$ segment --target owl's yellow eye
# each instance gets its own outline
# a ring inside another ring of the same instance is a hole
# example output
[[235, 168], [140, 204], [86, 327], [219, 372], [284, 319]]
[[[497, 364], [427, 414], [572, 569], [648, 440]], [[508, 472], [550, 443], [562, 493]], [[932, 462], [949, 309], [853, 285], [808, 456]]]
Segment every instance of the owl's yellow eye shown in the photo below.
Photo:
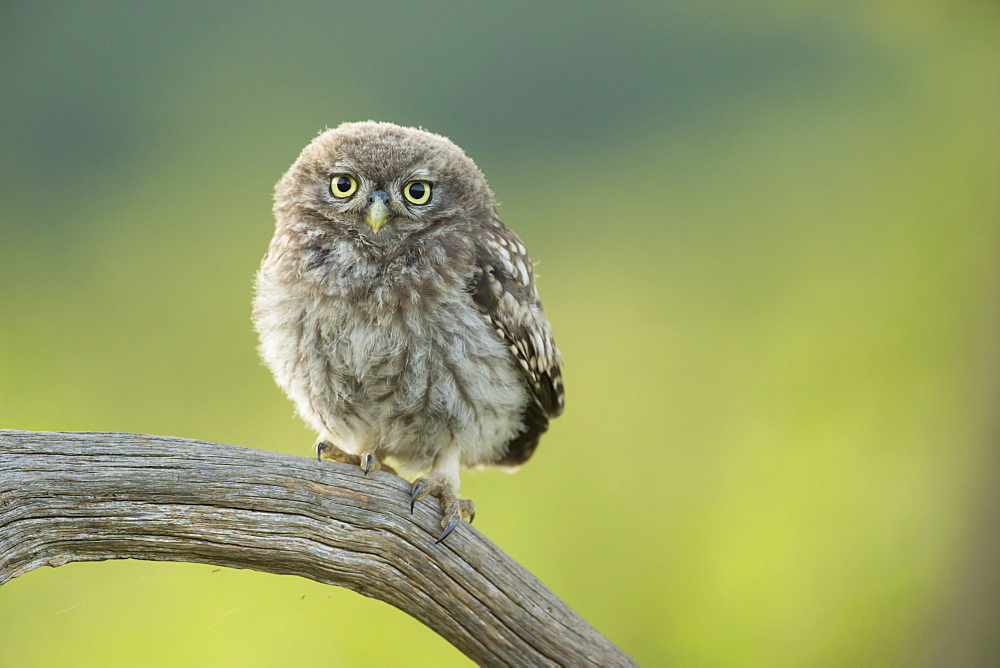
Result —
[[351, 196], [357, 189], [357, 181], [352, 177], [346, 174], [332, 175], [330, 188], [331, 192], [335, 197], [344, 198]]
[[404, 186], [403, 193], [407, 200], [413, 204], [420, 205], [426, 204], [430, 201], [432, 188], [431, 183], [424, 181], [411, 181]]

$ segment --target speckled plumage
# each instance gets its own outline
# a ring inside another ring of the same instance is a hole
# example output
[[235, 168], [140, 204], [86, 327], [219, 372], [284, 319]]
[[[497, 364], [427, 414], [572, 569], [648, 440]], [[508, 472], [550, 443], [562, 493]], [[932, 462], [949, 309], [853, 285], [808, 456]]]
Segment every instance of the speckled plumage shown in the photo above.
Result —
[[[322, 133], [309, 145], [275, 187], [276, 232], [257, 276], [254, 316], [263, 359], [308, 424], [345, 455], [391, 460], [408, 473], [429, 473], [415, 489], [415, 497], [430, 492], [441, 499], [446, 524], [473, 513], [471, 503], [458, 498], [459, 466], [519, 466], [531, 456], [550, 419], [563, 411], [563, 395], [559, 355], [535, 288], [532, 263], [521, 240], [498, 219], [494, 197], [478, 167], [448, 138], [383, 122], [347, 123]], [[403, 187], [415, 180], [429, 185], [431, 200], [418, 206], [403, 196]], [[355, 180], [357, 190], [347, 197], [337, 197], [330, 184], [340, 174]], [[378, 201], [387, 220], [381, 227], [370, 222]]]

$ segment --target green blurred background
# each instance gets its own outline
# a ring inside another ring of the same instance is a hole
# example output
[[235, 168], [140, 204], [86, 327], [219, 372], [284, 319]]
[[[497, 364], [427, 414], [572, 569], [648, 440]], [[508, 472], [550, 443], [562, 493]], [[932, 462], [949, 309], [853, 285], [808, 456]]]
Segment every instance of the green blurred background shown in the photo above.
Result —
[[[479, 163], [497, 194], [504, 220], [523, 237], [537, 262], [542, 295], [564, 357], [569, 403], [530, 464], [516, 475], [466, 473], [462, 490], [477, 502], [477, 526], [634, 658], [647, 665], [816, 665], [998, 662], [1000, 527], [997, 334], [1000, 279], [1000, 11], [995, 3], [926, 2], [617, 3], [234, 3], [0, 3], [0, 427], [45, 430], [108, 430], [180, 435], [308, 456], [313, 439], [257, 359], [249, 315], [253, 274], [272, 233], [271, 186], [317, 131], [346, 120], [387, 119], [448, 135]], [[464, 657], [428, 629], [384, 604], [306, 580], [187, 564], [109, 561], [35, 571], [0, 587], [0, 666], [102, 665], [464, 665]]]

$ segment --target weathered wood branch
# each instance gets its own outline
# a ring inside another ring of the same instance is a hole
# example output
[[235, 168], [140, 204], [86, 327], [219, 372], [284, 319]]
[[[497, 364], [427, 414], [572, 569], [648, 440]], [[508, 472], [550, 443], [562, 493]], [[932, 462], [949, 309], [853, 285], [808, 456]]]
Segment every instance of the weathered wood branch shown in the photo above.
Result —
[[394, 475], [377, 471], [365, 477], [355, 467], [247, 448], [179, 438], [118, 433], [70, 433], [0, 430], [0, 584], [42, 565], [57, 566], [70, 562], [128, 558], [196, 562], [298, 576], [348, 588], [391, 604], [424, 623], [478, 663], [486, 665], [635, 665], [627, 656], [572, 611], [542, 583], [472, 527], [464, 524], [440, 545], [433, 542], [440, 532], [440, 509], [426, 500], [410, 515], [408, 483]]

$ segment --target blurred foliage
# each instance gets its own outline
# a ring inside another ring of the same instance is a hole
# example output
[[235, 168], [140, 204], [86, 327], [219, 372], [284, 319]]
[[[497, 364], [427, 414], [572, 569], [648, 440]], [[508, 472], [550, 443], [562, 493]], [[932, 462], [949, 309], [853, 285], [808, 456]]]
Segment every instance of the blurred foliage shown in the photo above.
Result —
[[[789, 665], [902, 664], [944, 653], [982, 662], [997, 624], [996, 592], [997, 518], [997, 302], [1000, 223], [1000, 11], [991, 3], [655, 3], [149, 3], [8, 3], [0, 9], [0, 428], [129, 431], [187, 436], [307, 455], [313, 439], [257, 360], [249, 316], [252, 276], [271, 235], [270, 194], [273, 184], [315, 132], [346, 120], [376, 119], [421, 126], [450, 136], [480, 164], [502, 203], [501, 215], [527, 242], [538, 265], [542, 294], [565, 358], [569, 405], [530, 464], [517, 474], [467, 473], [463, 488], [480, 510], [476, 525], [643, 665]], [[387, 605], [309, 581], [187, 564], [109, 562], [32, 572], [0, 588], [0, 666], [380, 664], [463, 665], [466, 659], [430, 631]], [[960, 636], [947, 621], [961, 610], [965, 616]]]

